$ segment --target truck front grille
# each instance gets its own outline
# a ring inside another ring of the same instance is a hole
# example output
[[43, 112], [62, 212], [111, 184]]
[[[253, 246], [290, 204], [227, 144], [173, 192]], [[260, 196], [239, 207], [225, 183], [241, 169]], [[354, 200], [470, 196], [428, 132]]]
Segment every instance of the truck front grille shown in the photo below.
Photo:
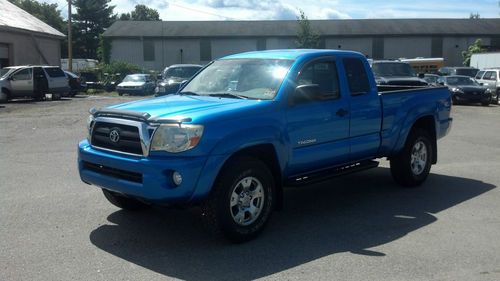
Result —
[[128, 125], [104, 122], [97, 121], [94, 125], [92, 132], [91, 143], [95, 147], [108, 149], [132, 154], [143, 155], [143, 154], [139, 132], [139, 128], [134, 126]]

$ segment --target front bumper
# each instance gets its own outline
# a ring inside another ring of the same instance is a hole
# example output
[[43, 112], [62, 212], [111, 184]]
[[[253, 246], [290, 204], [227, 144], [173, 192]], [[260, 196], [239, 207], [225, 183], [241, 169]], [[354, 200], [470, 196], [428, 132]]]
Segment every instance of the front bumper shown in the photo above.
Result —
[[462, 93], [458, 94], [455, 94], [455, 97], [457, 101], [464, 102], [470, 102], [472, 103], [477, 102], [475, 103], [484, 102], [489, 102], [491, 99], [491, 94], [483, 94]]
[[[169, 157], [160, 156], [150, 157], [131, 156], [97, 149], [90, 146], [87, 140], [79, 142], [78, 153], [78, 166], [81, 180], [86, 183], [151, 202], [160, 204], [181, 203], [187, 203], [207, 195], [213, 182], [215, 172], [202, 174], [202, 170], [207, 164], [208, 157], [181, 157], [177, 156]], [[178, 187], [173, 183], [172, 176], [173, 171], [179, 172], [184, 180]]]

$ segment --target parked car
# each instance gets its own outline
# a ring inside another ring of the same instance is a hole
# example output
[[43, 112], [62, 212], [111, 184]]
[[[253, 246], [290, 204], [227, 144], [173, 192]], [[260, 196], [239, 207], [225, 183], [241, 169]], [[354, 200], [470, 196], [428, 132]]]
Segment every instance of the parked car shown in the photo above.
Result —
[[66, 71], [64, 71], [69, 80], [69, 88], [70, 86], [69, 96], [74, 96], [80, 92], [84, 92], [86, 89], [86, 84], [81, 80], [80, 76], [72, 72]]
[[489, 89], [492, 95], [492, 99], [493, 103], [498, 104], [499, 100], [500, 92], [500, 68], [490, 68], [492, 69], [487, 69], [479, 71], [475, 78], [476, 78], [476, 81], [485, 87]]
[[84, 82], [86, 86], [86, 89], [101, 89], [103, 88], [103, 84], [98, 78], [96, 74], [92, 72], [80, 72], [80, 77], [83, 83]]
[[202, 67], [201, 65], [189, 64], [177, 64], [166, 68], [163, 72], [162, 77], [162, 81], [160, 81], [155, 89], [155, 96], [161, 96], [176, 93], [183, 82], [189, 80], [195, 73], [199, 71]]
[[453, 103], [455, 104], [464, 103], [480, 103], [484, 106], [488, 106], [490, 103], [492, 98], [491, 93], [486, 87], [482, 86], [474, 79], [468, 76], [458, 75], [451, 75], [449, 76], [444, 76], [439, 78], [439, 83], [442, 85], [447, 86], [451, 94]]
[[132, 74], [127, 76], [116, 86], [116, 90], [120, 95], [127, 94], [146, 95], [154, 93], [155, 85], [154, 79], [153, 79], [152, 75], [148, 74]]
[[439, 75], [433, 74], [425, 73], [423, 79], [430, 85], [435, 86], [439, 85], [438, 83]]
[[377, 85], [391, 85], [398, 86], [402, 85], [407, 86], [428, 86], [428, 84], [425, 80], [418, 77], [414, 72], [412, 68], [409, 64], [405, 62], [395, 61], [373, 61], [371, 65], [375, 78]]
[[475, 76], [479, 70], [477, 68], [469, 67], [443, 67], [438, 70], [438, 74], [441, 76], [456, 75], [462, 75], [471, 77], [475, 77]]
[[443, 87], [407, 88], [401, 91], [379, 92], [365, 56], [356, 52], [333, 50], [273, 50], [236, 54], [216, 60], [195, 75], [178, 94], [133, 102], [92, 110], [87, 122], [88, 138], [79, 142], [78, 155], [79, 173], [82, 181], [102, 188], [105, 196], [111, 203], [123, 209], [134, 210], [146, 208], [153, 204], [178, 205], [200, 205], [205, 220], [232, 241], [241, 242], [254, 238], [263, 230], [273, 211], [282, 205], [284, 187], [321, 181], [332, 177], [376, 167], [378, 158], [389, 157], [393, 178], [403, 186], [419, 186], [426, 180], [432, 165], [437, 162], [437, 141], [449, 132], [452, 121], [450, 92]]
[[18, 98], [33, 98], [41, 100], [44, 99], [46, 94], [53, 94], [53, 99], [57, 99], [70, 90], [67, 76], [61, 68], [57, 66], [35, 66], [30, 65], [26, 66], [17, 66], [7, 67], [2, 69], [2, 74], [0, 78], [0, 89], [1, 87], [0, 101], [5, 102], [11, 99]]

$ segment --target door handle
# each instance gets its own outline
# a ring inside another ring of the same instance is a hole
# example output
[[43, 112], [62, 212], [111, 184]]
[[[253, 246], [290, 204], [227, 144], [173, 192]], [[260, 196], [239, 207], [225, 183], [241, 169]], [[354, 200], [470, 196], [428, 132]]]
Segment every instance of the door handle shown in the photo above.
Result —
[[342, 108], [340, 108], [336, 113], [337, 116], [342, 117], [343, 117], [349, 113], [348, 111]]

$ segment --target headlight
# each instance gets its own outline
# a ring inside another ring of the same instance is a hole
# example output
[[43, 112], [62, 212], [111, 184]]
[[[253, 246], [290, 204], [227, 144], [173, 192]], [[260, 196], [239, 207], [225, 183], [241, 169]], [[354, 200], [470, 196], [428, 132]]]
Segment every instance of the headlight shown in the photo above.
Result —
[[95, 120], [95, 119], [93, 115], [89, 115], [87, 119], [87, 123], [86, 126], [87, 124], [88, 139], [90, 142], [91, 134], [91, 130], [94, 124]]
[[452, 91], [455, 92], [462, 92], [461, 89], [457, 88], [452, 88]]
[[169, 152], [174, 153], [182, 152], [194, 148], [198, 144], [201, 138], [203, 131], [203, 125], [173, 124], [163, 124], [158, 127], [155, 131], [151, 144], [150, 151], [165, 151]]

